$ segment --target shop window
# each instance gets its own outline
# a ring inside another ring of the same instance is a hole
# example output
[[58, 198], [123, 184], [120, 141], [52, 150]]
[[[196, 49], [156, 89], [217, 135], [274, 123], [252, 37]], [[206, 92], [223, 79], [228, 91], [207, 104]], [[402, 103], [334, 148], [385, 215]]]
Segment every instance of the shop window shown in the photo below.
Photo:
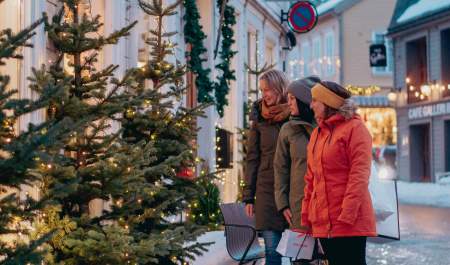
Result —
[[441, 57], [442, 73], [441, 71], [442, 77], [443, 93], [442, 97], [450, 97], [450, 28], [445, 30], [441, 31]]
[[233, 134], [230, 132], [224, 129], [220, 128], [216, 128], [216, 163], [219, 169], [233, 168]]
[[395, 109], [391, 108], [370, 108], [360, 107], [357, 111], [362, 118], [372, 137], [372, 142], [374, 147], [380, 147], [388, 145], [395, 145], [397, 142], [397, 127], [396, 114]]
[[406, 60], [407, 70], [407, 75], [406, 79], [408, 95], [408, 104], [425, 101], [429, 99], [430, 94], [430, 90], [427, 84], [428, 80], [427, 51], [426, 37], [407, 42], [406, 47], [407, 56]]

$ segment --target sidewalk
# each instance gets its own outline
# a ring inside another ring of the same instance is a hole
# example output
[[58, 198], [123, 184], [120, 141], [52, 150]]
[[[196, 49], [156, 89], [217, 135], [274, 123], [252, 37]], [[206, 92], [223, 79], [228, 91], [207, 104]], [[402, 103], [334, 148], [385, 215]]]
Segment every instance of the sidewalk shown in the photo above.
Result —
[[[237, 265], [238, 263], [230, 258], [227, 251], [225, 239], [224, 235], [224, 231], [216, 231], [212, 232], [209, 232], [203, 235], [199, 238], [198, 242], [210, 242], [214, 241], [215, 243], [208, 248], [208, 252], [201, 256], [196, 259], [193, 265]], [[289, 261], [286, 257], [281, 264], [286, 265], [290, 265]], [[264, 264], [264, 260], [261, 260], [256, 263], [260, 265]]]

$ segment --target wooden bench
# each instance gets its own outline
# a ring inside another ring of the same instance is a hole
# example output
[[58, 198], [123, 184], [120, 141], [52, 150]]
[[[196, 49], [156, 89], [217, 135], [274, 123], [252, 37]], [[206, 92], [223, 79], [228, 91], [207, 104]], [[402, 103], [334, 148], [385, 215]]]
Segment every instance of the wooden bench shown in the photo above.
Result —
[[227, 250], [231, 258], [239, 262], [239, 265], [254, 262], [251, 264], [255, 265], [258, 259], [264, 258], [264, 250], [259, 243], [254, 219], [247, 216], [245, 212], [245, 205], [242, 203], [229, 203], [227, 204], [221, 204], [220, 207], [224, 220], [226, 243]]

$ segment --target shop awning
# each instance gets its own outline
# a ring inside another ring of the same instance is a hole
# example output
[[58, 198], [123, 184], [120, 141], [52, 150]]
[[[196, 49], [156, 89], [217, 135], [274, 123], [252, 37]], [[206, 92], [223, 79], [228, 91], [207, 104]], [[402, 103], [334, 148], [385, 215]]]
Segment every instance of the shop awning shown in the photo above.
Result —
[[392, 107], [387, 97], [388, 96], [352, 96], [353, 100], [361, 107]]

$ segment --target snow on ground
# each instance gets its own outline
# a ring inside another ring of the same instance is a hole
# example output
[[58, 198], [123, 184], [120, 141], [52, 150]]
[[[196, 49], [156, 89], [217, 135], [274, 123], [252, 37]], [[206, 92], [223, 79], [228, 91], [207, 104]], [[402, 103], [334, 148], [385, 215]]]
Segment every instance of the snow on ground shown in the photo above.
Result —
[[450, 0], [421, 0], [416, 3], [417, 4], [412, 5], [406, 9], [404, 13], [397, 19], [397, 23], [401, 23], [426, 14], [427, 13], [439, 10], [450, 6]]
[[[209, 232], [200, 237], [199, 242], [216, 242], [208, 248], [208, 252], [201, 256], [196, 259], [193, 265], [235, 265], [239, 263], [230, 258], [226, 249], [226, 243], [224, 235], [224, 231], [215, 231], [213, 232]], [[289, 260], [285, 258], [283, 261], [283, 265], [290, 265]], [[264, 264], [264, 260], [260, 260], [257, 264], [260, 265]]]
[[[367, 248], [367, 265], [450, 265], [450, 244], [450, 212], [450, 208], [437, 208], [425, 206], [407, 205], [400, 205], [400, 218], [401, 240], [383, 244], [368, 243]], [[200, 242], [208, 242], [215, 241], [215, 244], [210, 246], [209, 251], [195, 261], [193, 265], [236, 265], [239, 263], [232, 260], [228, 255], [226, 248], [224, 235], [223, 231], [208, 232], [199, 239]], [[282, 265], [289, 265], [289, 261], [285, 258]], [[264, 260], [259, 260], [258, 265], [264, 264]]]
[[425, 205], [429, 206], [442, 207], [450, 208], [450, 185], [445, 185], [433, 183], [415, 183], [399, 181], [397, 182], [398, 194], [399, 202], [407, 204]]

